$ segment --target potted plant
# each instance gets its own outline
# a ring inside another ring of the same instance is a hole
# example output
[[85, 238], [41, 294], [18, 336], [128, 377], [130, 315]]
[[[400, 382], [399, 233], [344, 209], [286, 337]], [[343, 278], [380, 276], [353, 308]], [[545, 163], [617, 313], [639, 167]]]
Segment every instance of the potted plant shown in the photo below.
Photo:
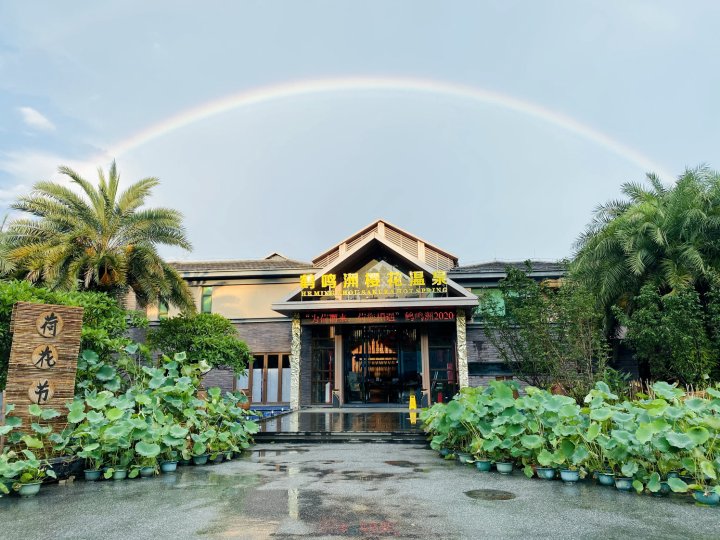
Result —
[[492, 461], [490, 453], [495, 441], [482, 438], [478, 436], [474, 436], [470, 445], [470, 449], [472, 454], [472, 459], [475, 464], [477, 471], [486, 472], [490, 471], [492, 465]]
[[192, 460], [195, 465], [203, 465], [207, 464], [209, 456], [207, 452], [207, 443], [208, 435], [207, 431], [202, 433], [192, 433], [191, 436], [192, 441], [191, 456]]
[[96, 442], [85, 445], [76, 455], [85, 459], [84, 479], [88, 481], [95, 481], [100, 479], [102, 475], [102, 468], [103, 464], [102, 459], [103, 455], [99, 443]]
[[167, 450], [162, 454], [162, 458], [160, 462], [160, 471], [163, 473], [171, 473], [176, 471], [178, 463], [178, 458], [177, 460], [179, 454], [177, 450]]
[[48, 477], [56, 478], [55, 472], [49, 468], [47, 463], [40, 460], [28, 448], [21, 451], [24, 457], [16, 460], [15, 464], [15, 468], [18, 474], [16, 482], [13, 487], [18, 492], [21, 497], [31, 497], [37, 495], [44, 479]]
[[185, 442], [185, 438], [188, 434], [188, 429], [178, 424], [166, 425], [161, 436], [161, 453], [159, 457], [160, 463], [160, 468], [162, 473], [173, 472], [176, 470], [180, 454], [180, 450], [183, 446]]

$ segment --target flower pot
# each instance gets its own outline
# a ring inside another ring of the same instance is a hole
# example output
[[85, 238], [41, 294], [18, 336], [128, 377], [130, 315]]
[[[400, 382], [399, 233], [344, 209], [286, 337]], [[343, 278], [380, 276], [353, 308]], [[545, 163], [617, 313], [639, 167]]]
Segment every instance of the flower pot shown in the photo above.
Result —
[[215, 464], [219, 464], [223, 462], [225, 457], [225, 455], [223, 454], [218, 454], [212, 459], [212, 463]]
[[486, 472], [490, 471], [492, 463], [490, 460], [479, 460], [475, 462], [475, 465], [478, 471]]
[[[0, 483], [4, 484], [8, 491], [8, 492], [12, 493], [13, 489], [13, 485], [15, 481], [11, 479], [0, 479]], [[4, 495], [2, 494], [4, 493], [0, 492], [0, 496]]]
[[610, 472], [598, 472], [597, 476], [598, 484], [606, 486], [612, 486], [615, 484], [615, 480], [614, 473]]
[[671, 491], [671, 489], [669, 485], [666, 481], [662, 481], [660, 484], [660, 490], [656, 492], [652, 492], [652, 495], [656, 497], [663, 497], [668, 495]]
[[114, 470], [112, 477], [113, 480], [122, 480], [127, 478], [127, 470]]
[[463, 464], [467, 464], [469, 459], [471, 459], [471, 455], [467, 453], [465, 453], [459, 452], [457, 455], [458, 461]]
[[579, 471], [566, 469], [561, 469], [560, 474], [562, 481], [568, 483], [576, 483], [579, 479]]
[[142, 478], [149, 478], [155, 475], [155, 467], [153, 466], [148, 466], [144, 467], [141, 467], [139, 473]]
[[537, 476], [542, 479], [549, 480], [553, 480], [556, 476], [556, 471], [554, 468], [538, 467], [536, 469]]
[[615, 485], [618, 490], [623, 491], [629, 491], [633, 489], [632, 482], [632, 478], [624, 477], [615, 477]]
[[194, 456], [192, 457], [193, 463], [196, 465], [204, 465], [206, 464], [208, 460], [208, 455], [206, 454], [202, 454], [204, 455]]
[[186, 466], [192, 463], [192, 460], [190, 459], [180, 459], [177, 463], [181, 466]]
[[449, 448], [441, 448], [439, 451], [440, 456], [444, 457], [448, 455], [451, 452]]
[[667, 474], [667, 478], [679, 478], [680, 476], [678, 472], [676, 471], [672, 471]]
[[498, 472], [502, 474], [507, 475], [511, 474], [513, 469], [513, 464], [508, 462], [497, 462], [496, 464], [496, 468]]
[[84, 476], [85, 480], [90, 481], [95, 481], [99, 480], [102, 474], [102, 470], [84, 470]]
[[702, 490], [694, 490], [693, 495], [694, 499], [700, 504], [710, 506], [717, 506], [720, 501], [720, 495], [719, 495], [713, 491], [706, 493]]
[[168, 473], [175, 472], [177, 468], [178, 462], [176, 461], [165, 461], [160, 464], [161, 472], [166, 473]]
[[35, 496], [39, 492], [42, 482], [34, 482], [36, 483], [21, 484], [19, 491], [19, 496], [26, 498]]

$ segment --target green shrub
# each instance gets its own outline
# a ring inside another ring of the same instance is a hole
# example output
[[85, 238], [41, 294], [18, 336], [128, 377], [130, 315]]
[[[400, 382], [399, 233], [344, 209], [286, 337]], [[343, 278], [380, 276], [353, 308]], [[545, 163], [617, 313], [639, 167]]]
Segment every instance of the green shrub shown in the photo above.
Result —
[[148, 323], [143, 317], [134, 312], [129, 312], [120, 307], [115, 300], [103, 293], [91, 292], [60, 292], [34, 286], [27, 281], [0, 281], [0, 390], [5, 388], [7, 368], [12, 340], [10, 325], [13, 304], [20, 301], [84, 307], [81, 350], [88, 349], [96, 351], [102, 358], [120, 350], [132, 341], [126, 336], [129, 327], [143, 327]]
[[[524, 467], [524, 472], [531, 477], [535, 466], [579, 469], [582, 477], [591, 472], [610, 471], [619, 476], [631, 477], [636, 491], [659, 492], [663, 481], [675, 492], [698, 490], [720, 492], [717, 480], [720, 473], [720, 389], [707, 388], [707, 398], [688, 396], [683, 390], [664, 382], [654, 383], [648, 395], [632, 401], [622, 400], [603, 382], [598, 382], [585, 398], [582, 408], [571, 397], [554, 395], [538, 388], [529, 387], [525, 396], [513, 398], [513, 388], [501, 382], [492, 382], [488, 388], [464, 388], [449, 404], [436, 404], [421, 415], [432, 448], [471, 453], [478, 459], [513, 462]], [[693, 478], [688, 482], [672, 476], [671, 472]]]
[[[248, 418], [249, 413], [240, 408], [241, 396], [233, 393], [222, 394], [219, 388], [209, 388], [206, 400], [199, 397], [198, 392], [203, 374], [210, 368], [206, 362], [190, 363], [182, 352], [172, 358], [162, 357], [156, 366], [138, 365], [138, 369], [132, 371], [132, 382], [117, 390], [87, 388], [69, 404], [68, 427], [63, 433], [63, 439], [55, 441], [56, 447], [85, 459], [87, 468], [95, 470], [106, 467], [105, 477], [109, 477], [118, 469], [129, 470], [129, 477], [137, 476], [141, 467], [156, 467], [160, 460], [175, 460], [180, 456], [236, 452], [249, 447], [258, 426]], [[98, 357], [93, 351], [84, 351], [84, 357]], [[128, 353], [132, 354], [138, 348], [134, 345]]]
[[187, 359], [192, 362], [206, 361], [212, 366], [227, 366], [231, 368], [237, 373], [242, 373], [247, 367], [252, 357], [249, 349], [245, 343], [239, 339], [236, 329], [228, 319], [217, 314], [201, 313], [180, 316], [161, 320], [158, 327], [150, 331], [148, 337], [148, 346], [170, 356], [181, 351], [187, 355]]

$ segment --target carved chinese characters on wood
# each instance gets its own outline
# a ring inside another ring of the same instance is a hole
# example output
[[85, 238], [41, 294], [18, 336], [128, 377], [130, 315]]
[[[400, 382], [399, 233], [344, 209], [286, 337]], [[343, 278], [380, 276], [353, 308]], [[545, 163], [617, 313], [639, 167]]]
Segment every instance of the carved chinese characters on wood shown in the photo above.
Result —
[[83, 308], [20, 302], [14, 305], [11, 327], [13, 336], [5, 395], [5, 402], [15, 404], [13, 415], [21, 418], [25, 425], [28, 419], [28, 407], [31, 403], [49, 407], [58, 411], [62, 415], [50, 421], [60, 429], [66, 424], [67, 409], [65, 404], [73, 400], [78, 355], [80, 346]]

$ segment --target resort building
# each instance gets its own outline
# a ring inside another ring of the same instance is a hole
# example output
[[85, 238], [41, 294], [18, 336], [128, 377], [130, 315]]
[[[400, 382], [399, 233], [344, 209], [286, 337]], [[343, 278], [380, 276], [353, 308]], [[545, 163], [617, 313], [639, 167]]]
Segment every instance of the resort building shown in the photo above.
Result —
[[[501, 298], [497, 286], [508, 265], [525, 267], [524, 263], [493, 262], [460, 267], [457, 256], [380, 219], [323, 252], [309, 262], [288, 259], [277, 253], [260, 260], [173, 263], [190, 285], [200, 311], [218, 313], [230, 319], [251, 350], [254, 358], [246, 376], [236, 377], [228, 370], [216, 369], [208, 375], [208, 384], [246, 391], [254, 405], [288, 405], [293, 408], [308, 406], [395, 404], [406, 406], [413, 394], [419, 406], [449, 400], [461, 387], [480, 384], [485, 379], [510, 375], [483, 333], [482, 323], [474, 314], [480, 301], [492, 301], [502, 310]], [[562, 264], [533, 261], [531, 275], [537, 279], [557, 279], [563, 275]], [[150, 321], [171, 315], [166, 309], [150, 309]]]

